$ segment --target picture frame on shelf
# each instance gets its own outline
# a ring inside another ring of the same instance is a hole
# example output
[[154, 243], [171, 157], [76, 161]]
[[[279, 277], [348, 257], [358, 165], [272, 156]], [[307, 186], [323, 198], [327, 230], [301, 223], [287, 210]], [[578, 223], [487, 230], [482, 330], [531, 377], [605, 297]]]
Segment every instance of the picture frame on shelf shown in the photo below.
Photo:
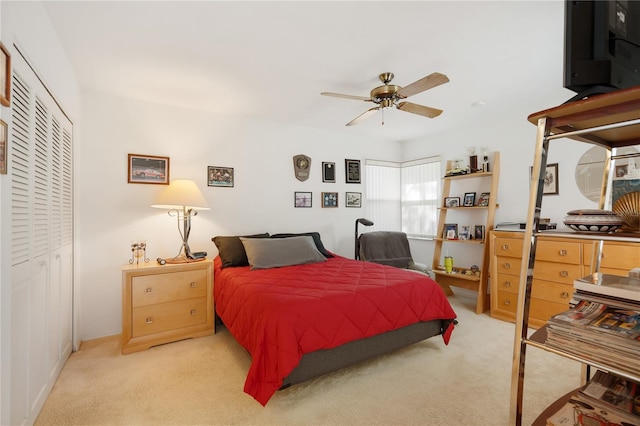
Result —
[[230, 167], [208, 166], [207, 171], [207, 182], [208, 186], [213, 187], [234, 187], [234, 168]]
[[311, 208], [312, 206], [312, 192], [294, 192], [294, 207], [299, 208]]
[[467, 225], [463, 225], [460, 227], [460, 231], [458, 235], [458, 239], [461, 240], [468, 240], [472, 239], [471, 228], [471, 227]]
[[0, 105], [10, 107], [11, 81], [11, 56], [7, 48], [0, 41]]
[[155, 184], [160, 184], [169, 185], [169, 157], [134, 154], [128, 154], [128, 183]]
[[487, 207], [489, 204], [490, 192], [482, 192], [478, 200], [478, 204], [476, 204], [480, 207]]
[[345, 195], [345, 206], [347, 207], [358, 208], [362, 207], [362, 193], [358, 192], [346, 192]]
[[464, 194], [464, 198], [463, 205], [465, 207], [473, 207], [475, 203], [476, 192], [468, 192]]
[[8, 127], [7, 123], [0, 119], [0, 174], [7, 174], [8, 152]]
[[361, 183], [361, 179], [360, 160], [345, 159], [345, 183]]
[[336, 192], [322, 192], [322, 207], [325, 208], [337, 208], [338, 206], [338, 193]]
[[322, 162], [322, 178], [323, 182], [330, 183], [335, 183], [336, 181], [335, 164], [334, 162]]
[[483, 225], [476, 225], [475, 224], [474, 229], [473, 239], [483, 241], [485, 240], [485, 226]]
[[444, 231], [443, 238], [449, 240], [454, 240], [458, 238], [458, 225], [456, 224], [445, 224], [444, 227]]
[[445, 197], [444, 202], [444, 207], [447, 208], [453, 208], [460, 207], [460, 197]]

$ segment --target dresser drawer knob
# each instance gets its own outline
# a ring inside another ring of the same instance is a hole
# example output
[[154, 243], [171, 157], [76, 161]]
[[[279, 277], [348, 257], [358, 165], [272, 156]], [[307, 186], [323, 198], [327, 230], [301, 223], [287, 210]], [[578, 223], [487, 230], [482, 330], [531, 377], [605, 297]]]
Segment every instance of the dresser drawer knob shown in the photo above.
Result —
[[569, 297], [569, 293], [567, 292], [562, 292], [561, 295], [562, 298], [567, 298]]
[[150, 287], [148, 288], [146, 288], [145, 292], [148, 293], [152, 293], [153, 291], [154, 290]]
[[569, 273], [568, 272], [563, 270], [564, 271], [560, 271], [560, 276], [563, 277], [568, 277], [569, 275]]
[[507, 288], [511, 287], [511, 282], [509, 281], [505, 281], [504, 283], [504, 287], [508, 287]]
[[190, 287], [192, 288], [196, 288], [197, 287], [197, 283], [194, 281], [190, 283]]
[[151, 317], [147, 317], [145, 322], [149, 325], [153, 323], [153, 318]]
[[195, 309], [191, 309], [190, 314], [192, 316], [196, 315], [197, 314], [197, 310]]
[[504, 301], [504, 305], [510, 305], [511, 303], [512, 302], [508, 299]]
[[503, 247], [501, 247], [503, 251], [508, 251], [509, 249], [509, 245], [505, 244], [503, 245], [501, 246]]
[[506, 262], [503, 265], [504, 269], [510, 269], [511, 266], [510, 263]]
[[568, 254], [566, 250], [562, 249], [560, 250], [559, 251], [559, 255], [562, 256], [566, 256]]

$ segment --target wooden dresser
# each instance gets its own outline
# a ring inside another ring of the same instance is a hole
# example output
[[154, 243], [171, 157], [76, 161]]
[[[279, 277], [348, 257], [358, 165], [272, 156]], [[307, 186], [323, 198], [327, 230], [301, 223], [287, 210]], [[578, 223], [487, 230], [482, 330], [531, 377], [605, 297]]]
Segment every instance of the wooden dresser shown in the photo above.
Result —
[[125, 265], [122, 270], [123, 277], [122, 288], [122, 341], [121, 350], [123, 354], [144, 350], [152, 346], [184, 339], [214, 334], [214, 312], [212, 259], [207, 259], [192, 263], [159, 265], [155, 262], [137, 265]]
[[[593, 257], [595, 241], [590, 240], [556, 237], [551, 234], [538, 236], [530, 303], [529, 326], [535, 328], [543, 326], [550, 317], [569, 308], [569, 302], [573, 294], [573, 280], [593, 273], [590, 265], [595, 264]], [[490, 233], [491, 267], [491, 317], [514, 322], [516, 314], [519, 279], [521, 266], [524, 232], [495, 230]], [[613, 241], [605, 241], [600, 271], [613, 274], [626, 276], [629, 270], [635, 267], [640, 267], [640, 245], [636, 243]]]

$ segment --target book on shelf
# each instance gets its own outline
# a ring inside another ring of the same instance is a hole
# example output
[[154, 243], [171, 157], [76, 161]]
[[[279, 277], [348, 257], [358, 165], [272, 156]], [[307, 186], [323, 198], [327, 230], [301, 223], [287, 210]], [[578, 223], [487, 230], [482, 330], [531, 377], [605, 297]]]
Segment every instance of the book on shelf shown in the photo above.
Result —
[[574, 288], [592, 293], [600, 294], [640, 302], [640, 279], [636, 278], [599, 273], [593, 273], [595, 274], [584, 277], [580, 279], [574, 280]]

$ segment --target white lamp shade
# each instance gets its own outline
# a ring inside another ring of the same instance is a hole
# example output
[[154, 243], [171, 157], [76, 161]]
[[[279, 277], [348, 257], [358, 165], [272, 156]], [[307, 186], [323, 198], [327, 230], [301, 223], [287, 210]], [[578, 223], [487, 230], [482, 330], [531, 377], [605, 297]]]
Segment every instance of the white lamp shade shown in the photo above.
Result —
[[183, 208], [197, 210], [209, 210], [208, 203], [194, 181], [185, 179], [174, 179], [165, 190], [161, 192], [151, 207], [166, 209], [170, 209]]

